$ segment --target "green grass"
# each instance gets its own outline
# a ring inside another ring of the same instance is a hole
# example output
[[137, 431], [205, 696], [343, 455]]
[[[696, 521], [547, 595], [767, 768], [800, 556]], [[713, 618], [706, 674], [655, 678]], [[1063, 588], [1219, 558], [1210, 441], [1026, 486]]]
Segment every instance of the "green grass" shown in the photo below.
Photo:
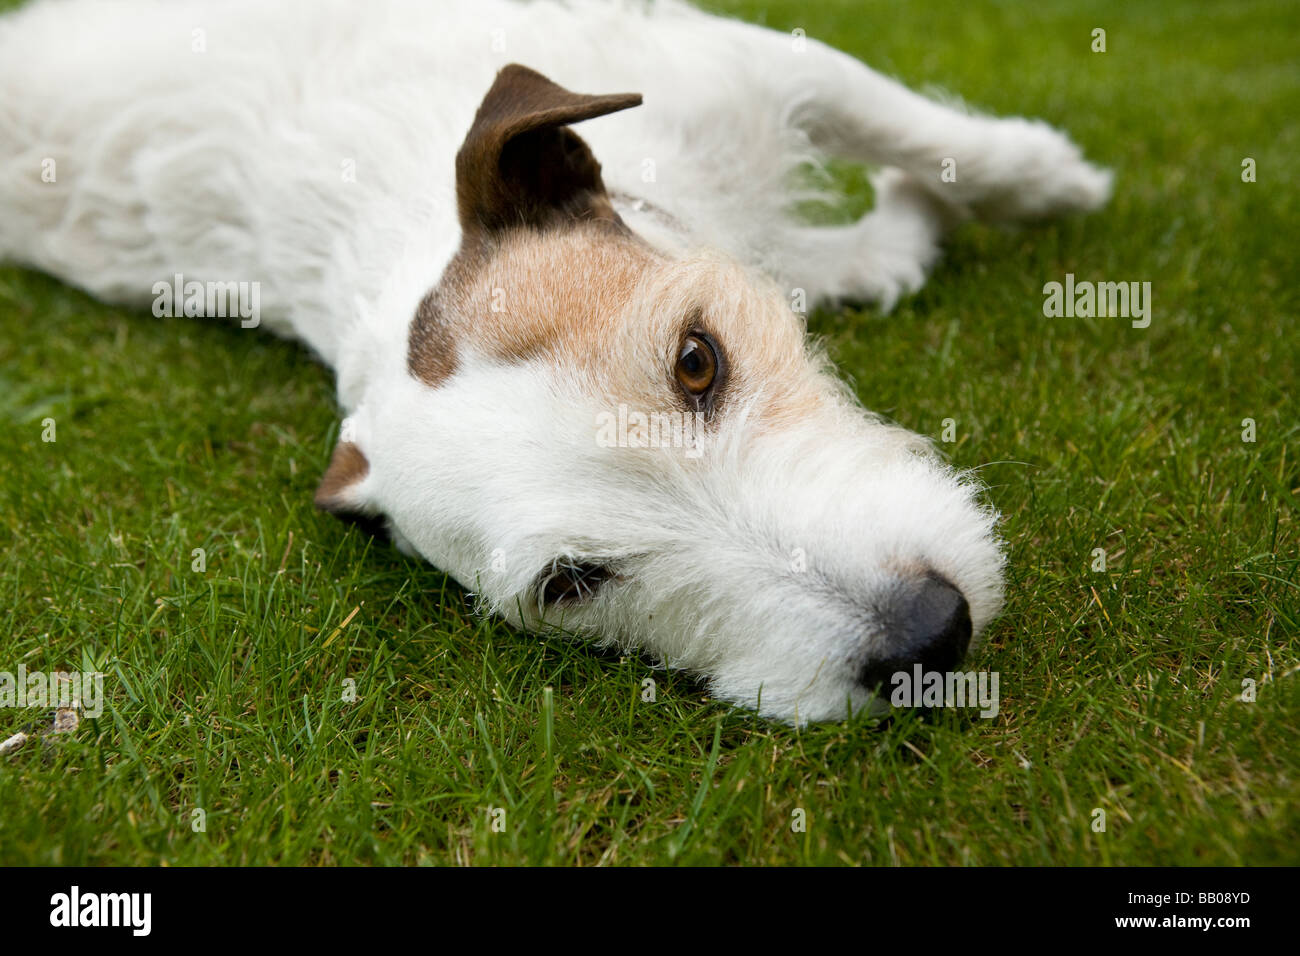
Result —
[[[106, 673], [107, 708], [69, 739], [0, 757], [0, 863], [181, 864], [513, 863], [1186, 864], [1297, 863], [1300, 826], [1297, 651], [1296, 252], [1300, 13], [1286, 0], [1209, 3], [853, 3], [726, 3], [724, 9], [833, 42], [915, 86], [943, 86], [992, 111], [1041, 116], [1068, 129], [1094, 159], [1117, 169], [1116, 199], [1102, 214], [1025, 231], [964, 226], [927, 288], [886, 317], [870, 309], [821, 312], [811, 320], [867, 405], [936, 438], [946, 417], [957, 421], [954, 462], [982, 467], [1011, 548], [1009, 604], [971, 664], [1001, 673], [1001, 714], [987, 721], [956, 713], [790, 730], [718, 705], [690, 678], [476, 619], [464, 594], [443, 576], [311, 508], [337, 425], [329, 374], [294, 346], [214, 323], [158, 319], [102, 305], [32, 272], [0, 268], [0, 490], [6, 546], [0, 557], [0, 670], [96, 668]], [[1069, 271], [1082, 279], [1152, 281], [1155, 318], [1144, 331], [1120, 319], [1044, 319], [1041, 286]], [[0, 739], [38, 715], [0, 709]], [[1088, 51], [1095, 26], [1106, 28], [1109, 53]], [[1255, 158], [1259, 182], [1241, 183], [1240, 163]], [[41, 442], [43, 418], [57, 420], [57, 443]], [[505, 808], [505, 832], [492, 832], [489, 808]], [[640, 701], [644, 678], [658, 681], [656, 703]], [[1242, 442], [1242, 418], [1257, 422], [1257, 442]], [[206, 548], [206, 572], [191, 571], [191, 551]], [[1257, 701], [1239, 701], [1245, 678], [1257, 681]], [[794, 809], [807, 811], [807, 832], [791, 831]], [[1105, 573], [1090, 570], [1096, 547], [1109, 556]], [[1107, 811], [1105, 833], [1091, 830], [1095, 807]], [[206, 811], [206, 832], [191, 829], [193, 809]], [[342, 702], [349, 677], [361, 699]]]

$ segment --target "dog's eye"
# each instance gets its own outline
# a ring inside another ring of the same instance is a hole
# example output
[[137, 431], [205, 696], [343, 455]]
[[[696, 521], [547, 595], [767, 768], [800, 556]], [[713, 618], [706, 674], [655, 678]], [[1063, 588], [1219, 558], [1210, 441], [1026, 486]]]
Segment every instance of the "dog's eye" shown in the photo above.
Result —
[[695, 399], [702, 396], [713, 386], [718, 370], [718, 361], [716, 353], [710, 343], [700, 336], [692, 334], [685, 339], [678, 356], [674, 373], [678, 382], [688, 395]]

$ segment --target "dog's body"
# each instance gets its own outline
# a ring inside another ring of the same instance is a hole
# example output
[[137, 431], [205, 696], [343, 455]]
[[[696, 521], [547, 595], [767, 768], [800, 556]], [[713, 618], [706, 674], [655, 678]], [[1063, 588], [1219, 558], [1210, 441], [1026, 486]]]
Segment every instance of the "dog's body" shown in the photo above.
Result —
[[[317, 500], [331, 510], [385, 516], [396, 541], [453, 574], [491, 610], [525, 626], [556, 622], [710, 676], [718, 696], [788, 720], [827, 719], [863, 704], [891, 666], [950, 666], [1000, 606], [1002, 554], [973, 483], [933, 459], [920, 440], [864, 414], [807, 349], [795, 303], [845, 297], [890, 303], [922, 282], [945, 228], [970, 214], [1015, 220], [1098, 206], [1108, 196], [1109, 175], [1087, 164], [1066, 137], [1037, 122], [980, 118], [920, 97], [820, 43], [707, 16], [684, 7], [494, 2], [91, 2], [39, 3], [0, 22], [0, 256], [40, 268], [109, 300], [149, 307], [161, 281], [259, 282], [262, 325], [305, 342], [336, 370], [346, 428]], [[880, 165], [875, 211], [850, 227], [811, 228], [790, 217], [792, 171], [829, 155]], [[595, 424], [627, 409], [699, 414], [702, 441], [685, 448], [608, 447]]]

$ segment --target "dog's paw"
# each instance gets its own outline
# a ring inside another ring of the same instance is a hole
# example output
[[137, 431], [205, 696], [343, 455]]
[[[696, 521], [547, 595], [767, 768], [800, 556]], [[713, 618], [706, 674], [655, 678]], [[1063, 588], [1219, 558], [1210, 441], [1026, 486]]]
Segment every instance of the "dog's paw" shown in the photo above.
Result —
[[901, 298], [917, 292], [924, 284], [927, 274], [926, 269], [916, 259], [896, 254], [873, 252], [868, 259], [855, 286], [845, 298], [877, 305], [882, 312], [890, 313]]
[[964, 209], [951, 205], [927, 190], [911, 176], [896, 168], [886, 168], [869, 177], [875, 196], [874, 208], [857, 226], [857, 266], [852, 284], [854, 298], [875, 303], [885, 312], [890, 312], [901, 298], [919, 291], [940, 254], [940, 240], [945, 233], [969, 214]]
[[953, 202], [953, 197], [928, 188], [914, 176], [897, 167], [885, 167], [868, 176], [875, 197], [873, 213], [877, 218], [891, 220], [890, 230], [897, 236], [908, 239], [913, 251], [919, 253], [927, 250], [937, 255], [938, 239], [971, 217], [971, 213], [966, 207]]
[[[1043, 122], [1013, 118], [999, 121], [987, 155], [983, 156], [969, 183], [965, 201], [980, 219], [1000, 221], [1024, 221], [1098, 209], [1110, 199], [1113, 177], [1111, 171], [1095, 166], [1084, 158], [1081, 149], [1064, 134]], [[959, 168], [958, 184], [963, 176]]]

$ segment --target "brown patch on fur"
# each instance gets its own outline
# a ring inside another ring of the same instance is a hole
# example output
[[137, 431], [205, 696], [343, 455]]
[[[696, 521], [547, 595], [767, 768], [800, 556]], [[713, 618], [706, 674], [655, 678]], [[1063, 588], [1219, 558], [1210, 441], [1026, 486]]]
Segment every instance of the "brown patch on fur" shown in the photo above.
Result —
[[314, 503], [319, 509], [336, 513], [350, 513], [357, 510], [353, 504], [346, 499], [346, 491], [366, 477], [369, 471], [369, 462], [356, 444], [343, 440], [336, 445], [330, 462], [315, 494]]
[[[603, 361], [602, 346], [610, 319], [622, 310], [645, 272], [657, 258], [640, 243], [612, 229], [590, 226], [540, 234], [519, 233], [500, 245], [485, 263], [472, 263], [456, 277], [458, 312], [492, 316], [476, 330], [475, 345], [494, 357], [509, 362], [523, 362], [564, 349], [585, 366], [594, 361]], [[501, 311], [493, 312], [492, 305], [499, 304]]]
[[515, 230], [488, 246], [464, 246], [445, 271], [441, 283], [425, 297], [411, 326], [407, 367], [420, 381], [436, 386], [457, 368], [459, 341], [469, 350], [508, 362], [521, 362], [552, 352], [560, 342], [578, 338], [587, 344], [576, 352], [596, 351], [599, 322], [622, 307], [655, 255], [624, 229], [607, 222], [589, 220], [569, 228], [540, 231]]
[[409, 356], [420, 379], [428, 381], [415, 357], [429, 353], [439, 342], [452, 341], [461, 352], [511, 364], [542, 360], [564, 370], [564, 379], [615, 408], [620, 402], [647, 412], [691, 410], [672, 372], [684, 336], [700, 330], [716, 340], [729, 371], [720, 406], [755, 401], [758, 422], [791, 422], [815, 413], [827, 396], [804, 348], [802, 323], [790, 311], [779, 291], [731, 262], [707, 257], [672, 262], [627, 231], [589, 220], [564, 229], [513, 231], [490, 246], [461, 251], [420, 309], [420, 316], [438, 315], [437, 325], [420, 319], [412, 325]]
[[453, 330], [443, 317], [435, 289], [424, 298], [416, 312], [408, 339], [407, 369], [412, 376], [430, 386], [437, 387], [455, 372], [460, 362]]

